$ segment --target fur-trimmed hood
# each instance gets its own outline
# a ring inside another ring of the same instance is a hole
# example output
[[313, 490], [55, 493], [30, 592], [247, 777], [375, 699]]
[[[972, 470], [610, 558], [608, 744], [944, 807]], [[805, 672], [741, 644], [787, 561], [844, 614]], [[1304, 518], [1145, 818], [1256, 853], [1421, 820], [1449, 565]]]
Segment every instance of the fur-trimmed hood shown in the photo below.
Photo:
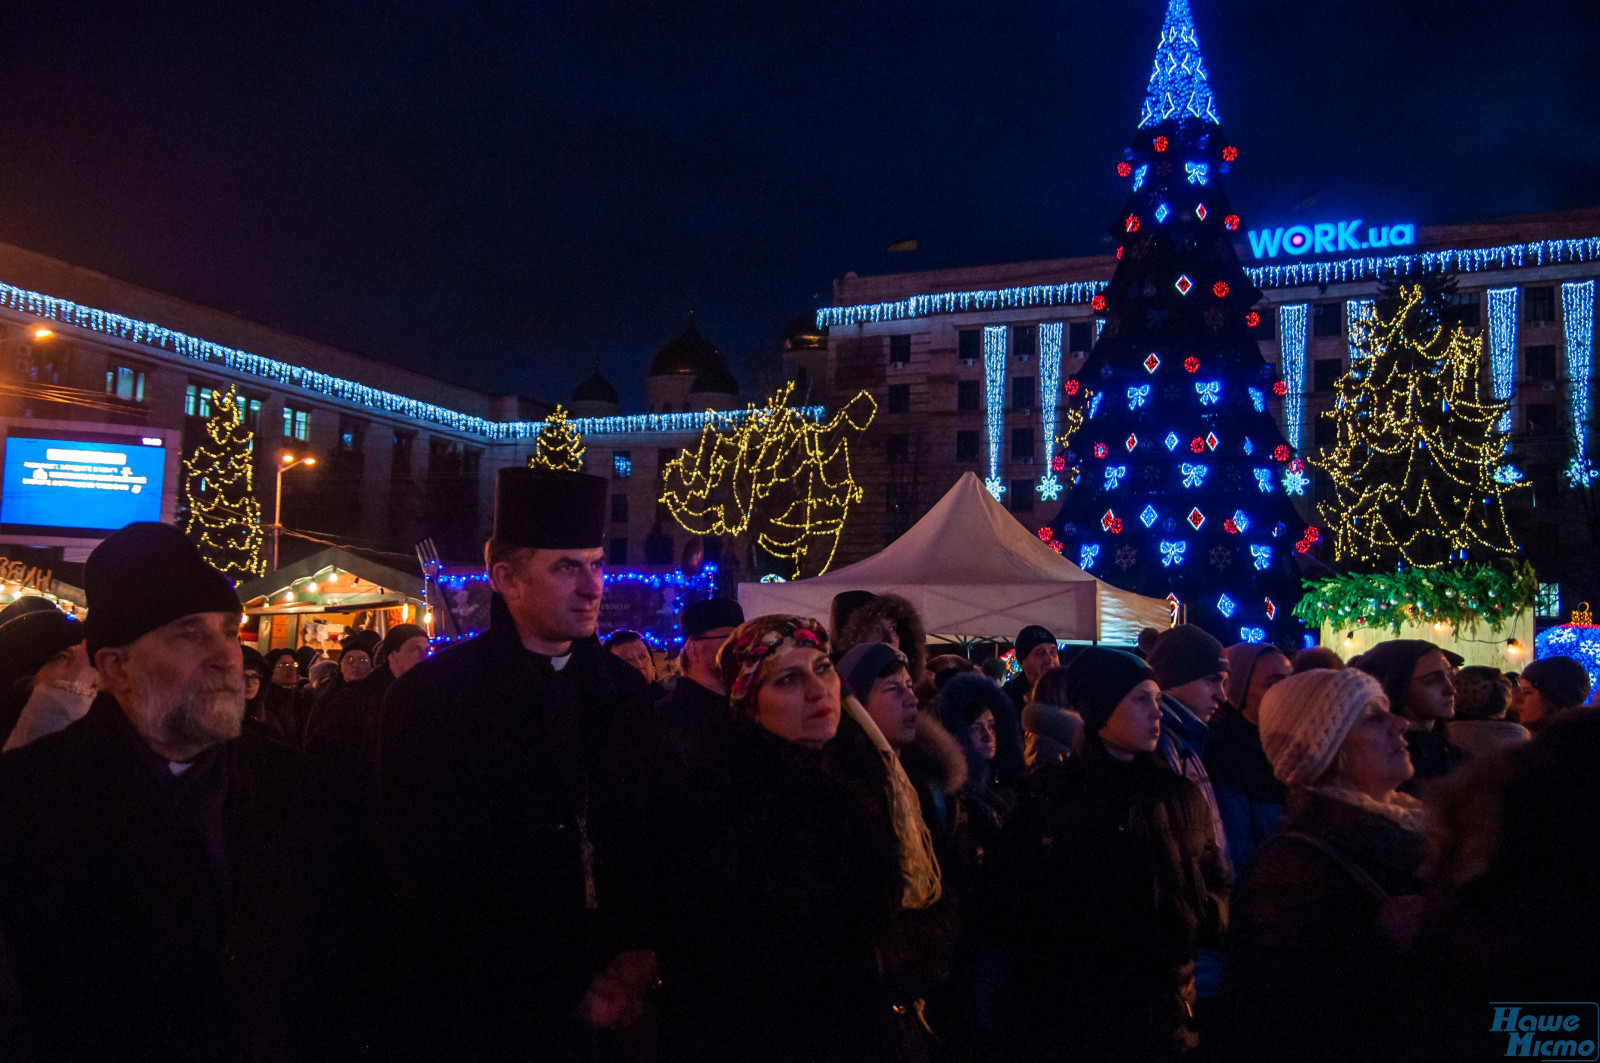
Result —
[[1063, 763], [1082, 748], [1084, 724], [1079, 714], [1071, 710], [1039, 702], [1029, 702], [1022, 711], [1021, 720], [1024, 733], [1025, 761], [1029, 769], [1048, 763]]
[[920, 617], [908, 599], [892, 594], [882, 594], [852, 612], [840, 632], [832, 648], [835, 655], [840, 656], [852, 647], [868, 639], [871, 632], [884, 619], [889, 620], [895, 629], [901, 652], [906, 655], [913, 684], [921, 683], [926, 671], [926, 633]]
[[960, 743], [942, 724], [937, 715], [922, 710], [918, 715], [916, 737], [911, 745], [902, 751], [902, 761], [911, 775], [931, 778], [945, 794], [952, 794], [960, 790], [968, 778], [968, 766], [964, 750]]

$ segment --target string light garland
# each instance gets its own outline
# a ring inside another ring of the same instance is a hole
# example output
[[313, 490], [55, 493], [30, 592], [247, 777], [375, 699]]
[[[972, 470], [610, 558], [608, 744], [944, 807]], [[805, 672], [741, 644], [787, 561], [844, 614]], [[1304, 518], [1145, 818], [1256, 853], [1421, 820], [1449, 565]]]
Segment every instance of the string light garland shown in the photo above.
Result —
[[867, 390], [860, 392], [823, 424], [812, 423], [788, 403], [795, 384], [784, 385], [765, 407], [749, 406], [746, 418], [707, 425], [696, 442], [664, 465], [662, 502], [682, 527], [696, 535], [749, 536], [753, 562], [755, 548], [790, 565], [796, 579], [814, 558], [821, 558], [814, 574], [825, 573], [832, 563], [852, 505], [861, 501], [865, 494], [852, 475], [848, 433], [863, 433], [874, 420], [878, 404]]
[[1388, 628], [1398, 634], [1404, 624], [1448, 623], [1457, 630], [1473, 630], [1483, 624], [1496, 633], [1520, 613], [1534, 607], [1538, 587], [1536, 575], [1530, 564], [1504, 561], [1460, 566], [1439, 570], [1409, 568], [1387, 573], [1349, 574], [1305, 583], [1307, 593], [1296, 606], [1293, 613], [1312, 626]]
[[570, 425], [566, 410], [559, 404], [547, 418], [541, 431], [536, 438], [535, 450], [527, 462], [528, 468], [541, 468], [561, 471], [584, 472], [583, 457], [586, 449], [583, 445], [581, 434]]
[[1570, 437], [1572, 453], [1567, 470], [1567, 479], [1574, 487], [1589, 487], [1600, 473], [1589, 461], [1587, 450], [1591, 420], [1590, 395], [1595, 317], [1595, 280], [1562, 284], [1562, 305]]
[[[1518, 289], [1514, 287], [1490, 288], [1486, 293], [1490, 376], [1493, 396], [1496, 400], [1508, 402], [1513, 397], [1515, 370], [1515, 352], [1517, 340], [1517, 321]], [[1509, 405], [1500, 424], [1501, 432], [1512, 431], [1512, 414]]]
[[[1189, 116], [1217, 123], [1214, 103], [1187, 0], [1171, 0], [1168, 6], [1139, 123], [1140, 128], [1152, 126], [1171, 118]], [[1165, 151], [1164, 142], [1156, 151]]]
[[1280, 366], [1283, 377], [1284, 391], [1278, 393], [1284, 398], [1282, 410], [1284, 436], [1291, 447], [1299, 449], [1302, 444], [1307, 343], [1309, 328], [1309, 304], [1301, 303], [1278, 307], [1280, 355]]
[[1346, 335], [1349, 339], [1348, 364], [1353, 369], [1363, 354], [1353, 338], [1357, 335], [1357, 325], [1367, 321], [1375, 312], [1375, 301], [1371, 299], [1352, 299], [1346, 301]]
[[1042, 431], [1045, 466], [1053, 471], [1042, 477], [1036, 489], [1044, 501], [1053, 501], [1060, 497], [1061, 485], [1055, 474], [1053, 453], [1057, 426], [1057, 409], [1061, 386], [1060, 378], [1064, 331], [1064, 322], [1044, 322], [1038, 328]]
[[984, 326], [983, 334], [986, 404], [986, 427], [989, 473], [984, 485], [997, 501], [1005, 491], [1005, 486], [999, 475], [1001, 455], [1001, 437], [1003, 433], [1003, 408], [1006, 377], [1006, 345], [1009, 328], [1002, 326]]
[[212, 412], [204, 427], [204, 436], [185, 460], [184, 494], [189, 515], [184, 530], [210, 564], [225, 574], [236, 578], [264, 576], [267, 567], [261, 552], [264, 540], [261, 506], [253, 491], [253, 433], [245, 426], [237, 395], [231, 387], [226, 394], [213, 392]]
[[1458, 326], [1448, 329], [1428, 325], [1420, 285], [1401, 288], [1398, 306], [1387, 319], [1375, 316], [1358, 322], [1355, 343], [1363, 349], [1361, 373], [1349, 372], [1336, 383], [1334, 409], [1323, 415], [1334, 421], [1335, 442], [1312, 462], [1330, 475], [1334, 490], [1318, 507], [1334, 534], [1335, 560], [1385, 566], [1398, 563], [1431, 568], [1467, 558], [1472, 551], [1507, 555], [1518, 551], [1504, 512], [1503, 497], [1516, 486], [1497, 479], [1508, 446], [1499, 424], [1507, 404], [1480, 395], [1478, 341]]

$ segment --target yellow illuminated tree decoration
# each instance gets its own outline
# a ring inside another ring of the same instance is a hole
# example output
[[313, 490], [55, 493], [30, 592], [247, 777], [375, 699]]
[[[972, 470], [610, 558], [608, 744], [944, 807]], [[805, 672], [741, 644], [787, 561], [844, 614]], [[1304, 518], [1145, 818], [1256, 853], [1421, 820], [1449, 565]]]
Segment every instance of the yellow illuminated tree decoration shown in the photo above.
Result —
[[1431, 568], [1456, 561], [1518, 552], [1504, 512], [1503, 497], [1518, 486], [1520, 474], [1505, 462], [1509, 444], [1501, 427], [1509, 405], [1483, 395], [1480, 339], [1468, 336], [1459, 325], [1450, 326], [1422, 285], [1398, 288], [1389, 314], [1368, 313], [1352, 323], [1353, 364], [1336, 386], [1334, 409], [1322, 414], [1335, 423], [1335, 442], [1311, 461], [1330, 475], [1334, 491], [1318, 508], [1332, 533], [1336, 560], [1387, 569], [1398, 563]]
[[204, 426], [204, 438], [186, 459], [184, 487], [188, 516], [185, 532], [209, 563], [227, 575], [258, 576], [265, 574], [260, 504], [253, 494], [253, 434], [245, 426], [236, 393], [231, 389], [225, 394], [214, 392], [212, 413]]
[[662, 501], [684, 529], [698, 535], [745, 536], [754, 562], [756, 549], [789, 565], [796, 579], [813, 559], [821, 561], [814, 574], [826, 572], [833, 561], [851, 506], [863, 499], [863, 489], [852, 479], [848, 433], [865, 431], [876, 415], [876, 402], [867, 391], [860, 392], [824, 423], [814, 423], [789, 405], [794, 385], [785, 384], [765, 407], [749, 406], [740, 420], [724, 417], [709, 419], [698, 441], [664, 466]]
[[536, 438], [535, 449], [527, 464], [531, 468], [543, 468], [564, 471], [583, 472], [583, 457], [585, 450], [580, 433], [570, 424], [568, 412], [559, 403], [555, 409], [545, 420]]

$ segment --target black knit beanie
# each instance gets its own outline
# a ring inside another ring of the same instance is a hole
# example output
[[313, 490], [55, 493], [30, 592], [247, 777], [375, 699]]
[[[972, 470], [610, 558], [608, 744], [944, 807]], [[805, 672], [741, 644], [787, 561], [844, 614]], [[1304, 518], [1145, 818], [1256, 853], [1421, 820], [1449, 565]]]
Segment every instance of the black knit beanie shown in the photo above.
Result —
[[32, 602], [44, 602], [42, 607], [32, 604], [0, 620], [0, 665], [6, 678], [12, 682], [36, 673], [57, 654], [84, 641], [84, 624], [62, 613], [45, 599], [33, 597]]
[[92, 658], [100, 648], [126, 646], [146, 634], [184, 616], [199, 613], [229, 613], [237, 617], [243, 612], [237, 595], [227, 577], [207, 563], [190, 540], [171, 524], [137, 521], [113, 533], [91, 552], [84, 567], [84, 588], [89, 612], [85, 624], [87, 650]]
[[1148, 653], [1149, 666], [1159, 686], [1165, 690], [1230, 670], [1219, 641], [1199, 626], [1192, 624], [1181, 624], [1158, 635]]
[[1066, 667], [1068, 707], [1078, 712], [1083, 719], [1086, 737], [1096, 735], [1113, 714], [1118, 704], [1141, 682], [1155, 678], [1149, 666], [1132, 653], [1101, 647], [1091, 647], [1080, 654]]

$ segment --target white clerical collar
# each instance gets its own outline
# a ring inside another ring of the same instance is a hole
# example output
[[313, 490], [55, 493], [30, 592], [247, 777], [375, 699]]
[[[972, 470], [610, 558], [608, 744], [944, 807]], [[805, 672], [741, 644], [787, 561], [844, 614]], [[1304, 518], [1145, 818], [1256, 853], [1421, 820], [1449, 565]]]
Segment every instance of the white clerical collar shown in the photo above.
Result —
[[553, 656], [549, 658], [552, 668], [558, 672], [563, 670], [571, 660], [572, 654], [570, 650], [568, 654], [560, 656]]

